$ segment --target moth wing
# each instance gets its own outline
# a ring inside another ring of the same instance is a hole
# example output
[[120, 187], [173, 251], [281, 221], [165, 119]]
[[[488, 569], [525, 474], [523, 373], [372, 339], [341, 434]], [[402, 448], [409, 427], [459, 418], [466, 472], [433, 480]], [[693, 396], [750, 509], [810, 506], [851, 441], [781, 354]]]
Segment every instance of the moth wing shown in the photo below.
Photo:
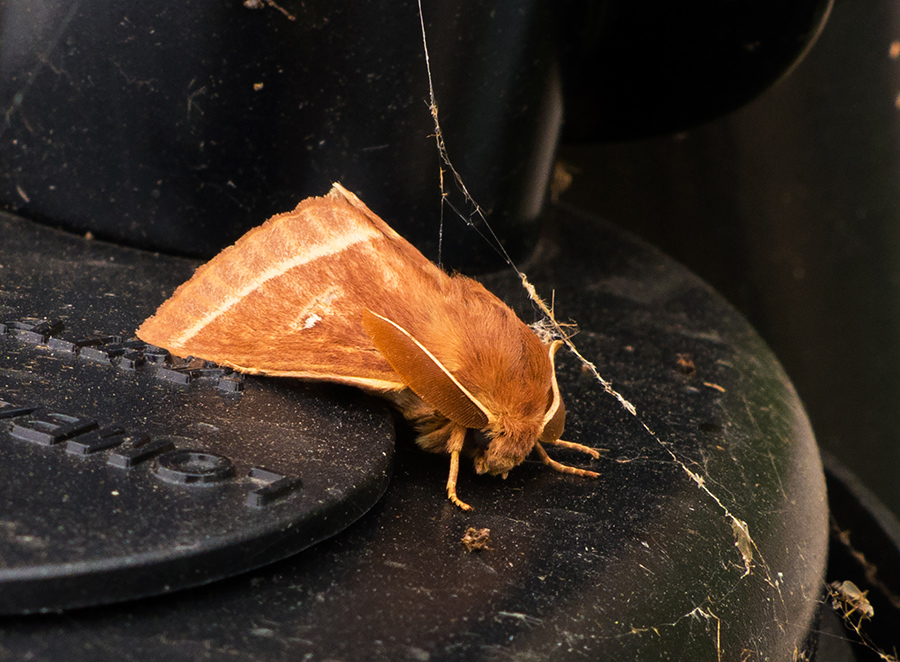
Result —
[[489, 411], [448, 371], [436, 357], [405, 329], [390, 319], [367, 310], [363, 314], [363, 325], [378, 349], [413, 392], [429, 405], [451, 420], [467, 428], [484, 429], [492, 417]]
[[138, 338], [182, 356], [195, 356], [248, 373], [333, 381], [381, 391], [404, 389], [404, 381], [376, 348], [361, 323], [365, 308], [390, 309], [403, 299], [401, 288], [413, 278], [437, 284], [447, 276], [371, 211], [354, 195], [336, 183], [326, 196], [304, 200], [291, 212], [276, 216], [252, 230], [200, 268], [137, 331]]

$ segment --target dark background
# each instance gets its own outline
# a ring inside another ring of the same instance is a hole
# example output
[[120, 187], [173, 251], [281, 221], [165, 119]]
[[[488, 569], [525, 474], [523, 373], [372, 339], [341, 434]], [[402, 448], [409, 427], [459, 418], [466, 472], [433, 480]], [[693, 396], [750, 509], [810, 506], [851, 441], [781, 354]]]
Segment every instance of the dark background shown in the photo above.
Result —
[[816, 44], [792, 73], [740, 110], [675, 135], [601, 145], [565, 144], [559, 152], [575, 179], [561, 201], [595, 213], [633, 231], [687, 265], [738, 307], [768, 342], [785, 367], [808, 410], [819, 444], [856, 472], [895, 514], [900, 513], [900, 499], [895, 472], [900, 468], [900, 136], [900, 60], [891, 54], [891, 43], [900, 37], [900, 11], [891, 3], [837, 2]]

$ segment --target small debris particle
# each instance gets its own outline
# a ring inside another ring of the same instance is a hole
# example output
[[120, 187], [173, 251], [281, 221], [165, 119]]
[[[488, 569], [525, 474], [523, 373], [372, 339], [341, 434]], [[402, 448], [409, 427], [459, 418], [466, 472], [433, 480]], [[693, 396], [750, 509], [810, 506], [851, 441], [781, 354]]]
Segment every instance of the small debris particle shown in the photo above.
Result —
[[490, 541], [490, 529], [486, 528], [478, 529], [474, 527], [469, 527], [460, 542], [466, 547], [467, 552], [472, 552], [478, 550], [486, 550], [491, 549], [487, 546]]
[[678, 353], [676, 363], [678, 368], [681, 373], [687, 376], [693, 376], [696, 372], [696, 367], [690, 354], [684, 353]]
[[895, 40], [891, 42], [889, 49], [889, 55], [891, 59], [896, 60], [900, 55], [900, 41]]
[[542, 623], [542, 619], [524, 613], [516, 612], [501, 611], [497, 612], [497, 617], [503, 617], [516, 619], [530, 625], [538, 625]]
[[718, 391], [723, 393], [727, 392], [725, 388], [717, 384], [710, 382], [703, 382], [703, 385], [707, 387]]
[[835, 581], [830, 584], [830, 592], [832, 599], [832, 605], [835, 610], [841, 610], [845, 618], [855, 613], [859, 614], [860, 620], [871, 619], [874, 615], [874, 609], [866, 596], [869, 591], [862, 591], [852, 581], [846, 580], [842, 582]]
[[261, 91], [264, 87], [264, 83], [262, 82], [257, 82], [259, 83], [254, 83], [253, 86], [254, 91]]
[[551, 201], [555, 203], [559, 201], [560, 196], [571, 186], [575, 175], [579, 170], [562, 161], [555, 161], [550, 186], [550, 193]]
[[738, 549], [743, 559], [745, 568], [745, 574], [749, 574], [752, 568], [753, 552], [753, 542], [749, 532], [749, 528], [746, 522], [737, 518], [732, 518], [732, 527], [735, 538], [735, 545]]
[[279, 11], [287, 18], [292, 21], [296, 20], [296, 17], [280, 6], [273, 0], [244, 0], [243, 6], [248, 9], [262, 9], [267, 5]]

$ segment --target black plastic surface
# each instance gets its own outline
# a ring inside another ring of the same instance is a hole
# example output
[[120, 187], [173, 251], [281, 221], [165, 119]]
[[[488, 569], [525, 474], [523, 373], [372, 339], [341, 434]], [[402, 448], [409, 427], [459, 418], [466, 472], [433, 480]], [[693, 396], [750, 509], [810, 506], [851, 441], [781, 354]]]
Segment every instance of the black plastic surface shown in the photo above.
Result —
[[[558, 474], [530, 459], [503, 481], [462, 468], [458, 493], [476, 509], [466, 514], [446, 500], [447, 459], [418, 451], [407, 436], [399, 441], [393, 481], [381, 502], [343, 533], [275, 565], [205, 587], [112, 607], [4, 619], [0, 625], [0, 652], [13, 658], [88, 660], [108, 659], [229, 660], [333, 659], [356, 660], [655, 659], [672, 660], [785, 659], [812, 647], [825, 567], [827, 520], [823, 472], [807, 419], [789, 381], [757, 335], [707, 286], [660, 254], [589, 217], [561, 210], [546, 221], [550, 232], [525, 268], [541, 293], [555, 292], [557, 315], [580, 323], [576, 344], [638, 411], [635, 418], [569, 353], [560, 353], [558, 374], [569, 415], [565, 438], [607, 449], [597, 462], [560, 450], [555, 457], [602, 472], [596, 481]], [[68, 323], [92, 325], [101, 316], [115, 329], [128, 329], [157, 303], [144, 293], [157, 289], [160, 300], [179, 277], [170, 271], [179, 261], [106, 248], [5, 219], [2, 230], [19, 242], [15, 255], [26, 254], [38, 238], [44, 255], [66, 256], [16, 263], [26, 285], [41, 281], [51, 290], [75, 273], [83, 275], [82, 288], [124, 258], [128, 283], [144, 282], [139, 294], [106, 280], [94, 302], [109, 302], [110, 313], [70, 309]], [[486, 285], [519, 307], [526, 321], [534, 317], [513, 274], [486, 278]], [[9, 260], [4, 262], [3, 311], [39, 305], [26, 290], [8, 287]], [[468, 553], [460, 542], [468, 526], [491, 529], [490, 549]], [[261, 425], [282, 426], [283, 410], [255, 412]], [[286, 397], [307, 394], [306, 386], [266, 385]], [[326, 412], [341, 409], [326, 398]]]
[[837, 456], [898, 518], [900, 513], [897, 473], [900, 463], [900, 243], [897, 232], [900, 213], [900, 151], [890, 136], [900, 135], [900, 114], [896, 105], [900, 75], [900, 14], [894, 1], [838, 2], [815, 48], [790, 77], [743, 111], [675, 137], [561, 153], [581, 173], [563, 200], [623, 225], [676, 257], [736, 305], [772, 347], [786, 369], [805, 404], [821, 447]]
[[132, 338], [134, 328], [175, 284], [191, 275], [193, 265], [55, 233], [4, 217], [0, 222], [0, 480], [0, 613], [61, 609], [164, 593], [237, 574], [288, 556], [344, 528], [371, 507], [387, 487], [394, 449], [391, 415], [380, 401], [363, 398], [355, 389], [313, 388], [293, 381], [246, 378], [201, 361], [182, 361]]
[[[6, 114], [0, 129], [0, 204], [33, 219], [125, 244], [177, 254], [211, 257], [262, 220], [296, 205], [298, 192], [323, 195], [334, 180], [355, 188], [369, 205], [396, 220], [396, 229], [436, 260], [440, 211], [430, 203], [438, 191], [434, 126], [428, 111], [429, 90], [417, 1], [368, 2], [321, 0], [276, 3], [240, 1], [162, 4], [131, 0], [104, 7], [51, 0], [3, 0], [0, 4], [0, 105]], [[472, 192], [494, 215], [493, 225], [513, 253], [529, 248], [552, 164], [561, 115], [550, 5], [538, 1], [453, 2], [425, 0], [422, 4], [443, 131], [453, 146], [455, 165], [480, 184]], [[470, 227], [449, 224], [441, 239], [444, 262], [455, 266], [495, 264], [495, 255]]]
[[795, 0], [775, 2], [696, 0], [685, 2], [662, 0], [638, 2], [568, 0], [563, 22], [562, 63], [566, 109], [564, 139], [586, 141], [627, 141], [683, 131], [740, 109], [791, 71], [813, 45], [827, 18], [834, 0]]
[[[270, 3], [264, 1], [160, 4], [129, 0], [107, 7], [50, 0], [6, 0], [0, 3], [0, 102], [5, 118], [0, 128], [0, 204], [31, 218], [143, 248], [210, 257], [262, 219], [289, 208], [298, 191], [324, 193], [331, 180], [354, 185], [369, 205], [396, 220], [398, 230], [435, 260], [440, 209], [433, 207], [439, 159], [431, 139], [434, 129], [427, 107], [429, 92], [417, 2], [408, 0], [372, 3], [322, 0]], [[570, 138], [619, 140], [689, 127], [744, 105], [791, 68], [816, 36], [830, 0], [643, 2], [612, 0], [454, 2], [426, 0], [422, 3], [435, 91], [445, 137], [456, 169], [465, 173], [474, 196], [492, 215], [492, 224], [509, 252], [522, 255], [530, 248], [563, 121]], [[493, 254], [467, 226], [449, 224], [441, 238], [445, 264], [484, 269], [496, 264]], [[453, 202], [464, 209], [462, 198], [448, 186]]]

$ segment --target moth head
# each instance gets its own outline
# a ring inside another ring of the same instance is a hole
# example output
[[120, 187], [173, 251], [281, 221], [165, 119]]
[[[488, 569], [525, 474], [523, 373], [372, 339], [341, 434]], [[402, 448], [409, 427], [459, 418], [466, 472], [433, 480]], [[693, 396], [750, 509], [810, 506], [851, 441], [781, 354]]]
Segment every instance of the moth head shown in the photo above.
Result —
[[535, 428], [520, 420], [512, 419], [507, 420], [499, 419], [486, 430], [468, 430], [466, 436], [466, 452], [471, 455], [477, 473], [482, 474], [500, 475], [505, 478], [510, 470], [524, 461], [533, 448], [536, 440]]
[[373, 343], [410, 389], [426, 403], [454, 423], [468, 430], [464, 444], [465, 453], [472, 456], [477, 472], [503, 476], [514, 467], [523, 462], [539, 440], [555, 441], [562, 434], [565, 415], [555, 375], [554, 356], [562, 342], [556, 341], [547, 346], [550, 367], [551, 383], [544, 406], [528, 411], [494, 412], [477, 397], [420, 342], [408, 331], [392, 320], [366, 309], [363, 314], [362, 322]]
[[566, 410], [562, 402], [555, 373], [555, 355], [562, 342], [557, 340], [549, 345], [548, 350], [551, 367], [551, 388], [548, 394], [547, 407], [538, 428], [525, 417], [502, 417], [492, 420], [488, 427], [482, 430], [468, 429], [466, 436], [466, 449], [472, 456], [477, 473], [482, 474], [500, 475], [505, 478], [508, 471], [522, 462], [532, 450], [537, 441], [551, 443], [559, 439], [564, 430]]

